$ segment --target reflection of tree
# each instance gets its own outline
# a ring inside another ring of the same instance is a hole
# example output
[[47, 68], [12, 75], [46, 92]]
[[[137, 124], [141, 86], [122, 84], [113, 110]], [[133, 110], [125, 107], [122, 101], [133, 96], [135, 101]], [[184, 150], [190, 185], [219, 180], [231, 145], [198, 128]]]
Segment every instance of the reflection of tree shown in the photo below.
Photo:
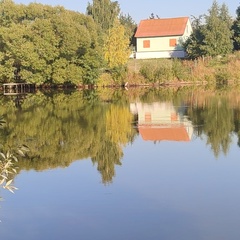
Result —
[[101, 173], [102, 177], [102, 181], [103, 183], [107, 183], [112, 182], [112, 179], [115, 175], [115, 165], [121, 165], [121, 163], [120, 159], [122, 158], [123, 154], [122, 149], [115, 143], [104, 139], [101, 143], [100, 147], [97, 152], [95, 156], [92, 158], [93, 163], [97, 163], [97, 168], [100, 173]]
[[[197, 136], [200, 136], [204, 134], [207, 136], [207, 142], [211, 147], [216, 157], [218, 156], [221, 151], [226, 154], [228, 151], [231, 141], [231, 134], [234, 130], [237, 132], [240, 139], [240, 131], [239, 114], [236, 106], [234, 106], [236, 95], [235, 91], [234, 93], [229, 92], [217, 94], [212, 92], [212, 89], [210, 92], [203, 89], [184, 88], [178, 87], [180, 88], [170, 88], [162, 89], [152, 88], [144, 93], [141, 98], [143, 102], [164, 101], [172, 101], [175, 106], [179, 106], [182, 102], [188, 105], [186, 113], [194, 126], [195, 126], [194, 131]], [[240, 147], [240, 140], [239, 142]]]
[[198, 126], [198, 135], [201, 135], [202, 133], [206, 134], [207, 138], [207, 144], [211, 145], [211, 147], [216, 157], [217, 157], [222, 150], [226, 154], [227, 154], [231, 141], [231, 134], [234, 128], [233, 116], [233, 112], [231, 108], [227, 99], [226, 98], [212, 97], [207, 103], [204, 107], [191, 108], [189, 111], [193, 124]]
[[229, 148], [231, 141], [231, 135], [230, 135], [233, 130], [234, 126], [233, 125], [233, 112], [228, 103], [226, 99], [222, 99], [214, 98], [210, 102], [208, 107], [204, 113], [205, 124], [204, 125], [204, 130], [207, 136], [208, 136], [208, 140], [207, 143], [211, 145], [212, 149], [214, 152], [215, 156], [218, 156], [221, 150], [222, 150], [226, 155]]
[[106, 123], [100, 137], [101, 138], [98, 144], [99, 147], [95, 155], [92, 159], [93, 162], [98, 164], [98, 169], [102, 175], [102, 179], [103, 183], [111, 182], [115, 174], [114, 167], [115, 164], [120, 165], [121, 163], [120, 161], [123, 155], [122, 148], [126, 144], [133, 139], [134, 133], [133, 129], [131, 125], [133, 117], [130, 112], [128, 107], [121, 105], [110, 105], [106, 112]]
[[106, 131], [107, 135], [111, 141], [117, 143], [118, 145], [122, 144], [123, 145], [127, 144], [129, 142], [129, 138], [132, 138], [132, 134], [133, 130], [132, 131], [131, 123], [133, 119], [133, 117], [129, 110], [129, 107], [127, 107], [119, 105], [111, 105], [106, 113]]
[[240, 148], [240, 109], [235, 109], [234, 114], [234, 124], [235, 128], [234, 130], [236, 133], [238, 137], [238, 145]]
[[[30, 159], [24, 159], [18, 162], [19, 171], [22, 169], [32, 169], [41, 170], [67, 166], [77, 159], [92, 158], [97, 165], [99, 170], [103, 176], [103, 182], [111, 181], [114, 174], [114, 168], [115, 164], [120, 164], [120, 160], [123, 154], [122, 147], [133, 139], [134, 133], [131, 127], [131, 115], [127, 105], [114, 106], [103, 102], [97, 101], [96, 93], [78, 91], [67, 94], [60, 93], [56, 94], [49, 93], [45, 95], [42, 94], [28, 95], [22, 104], [21, 110], [15, 108], [14, 104], [10, 102], [0, 109], [0, 113], [5, 115], [8, 127], [5, 131], [2, 137], [5, 144], [11, 146], [21, 143], [27, 144], [31, 150], [28, 154]], [[87, 96], [91, 96], [89, 100]]]
[[[67, 94], [61, 93], [51, 93], [45, 94], [39, 93], [32, 95], [27, 95], [22, 104], [21, 109], [17, 109], [13, 101], [8, 101], [0, 96], [0, 101], [2, 105], [0, 109], [0, 115], [3, 115], [7, 123], [7, 128], [3, 130], [0, 136], [4, 146], [17, 146], [23, 143], [27, 145], [31, 150], [28, 154], [30, 159], [23, 159], [18, 162], [19, 171], [22, 169], [32, 169], [41, 170], [67, 166], [77, 159], [83, 159], [90, 158], [96, 165], [102, 176], [103, 183], [111, 182], [115, 174], [114, 166], [120, 164], [123, 153], [122, 148], [127, 144], [133, 141], [136, 134], [136, 129], [132, 128], [133, 117], [129, 110], [129, 99], [123, 89], [115, 92], [110, 90], [111, 94], [108, 94], [106, 88], [104, 93], [100, 94], [98, 89], [92, 93], [91, 90], [71, 92]], [[182, 88], [180, 89], [152, 89], [145, 93], [141, 92], [141, 97], [135, 97], [145, 102], [162, 101], [172, 101], [177, 110], [184, 102], [184, 106], [190, 106], [182, 110], [183, 114], [188, 116], [195, 128], [195, 134], [198, 136], [207, 135], [207, 141], [216, 156], [222, 151], [227, 153], [231, 140], [231, 133], [234, 131], [240, 135], [239, 110], [237, 105], [233, 110], [232, 104], [236, 101], [229, 101], [230, 97], [226, 98], [218, 96], [207, 97], [201, 93], [201, 101], [192, 101], [193, 92]], [[104, 95], [104, 101], [100, 102], [99, 97]]]

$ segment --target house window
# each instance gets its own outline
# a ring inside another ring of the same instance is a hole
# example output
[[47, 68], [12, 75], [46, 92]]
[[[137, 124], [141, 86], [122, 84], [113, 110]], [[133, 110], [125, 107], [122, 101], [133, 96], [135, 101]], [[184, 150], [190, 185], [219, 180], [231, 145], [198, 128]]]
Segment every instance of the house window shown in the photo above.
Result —
[[144, 40], [143, 43], [143, 48], [150, 48], [150, 40]]
[[152, 118], [151, 113], [145, 113], [145, 122], [151, 122]]
[[175, 39], [170, 39], [169, 42], [169, 46], [171, 47], [175, 47], [177, 44], [177, 40]]

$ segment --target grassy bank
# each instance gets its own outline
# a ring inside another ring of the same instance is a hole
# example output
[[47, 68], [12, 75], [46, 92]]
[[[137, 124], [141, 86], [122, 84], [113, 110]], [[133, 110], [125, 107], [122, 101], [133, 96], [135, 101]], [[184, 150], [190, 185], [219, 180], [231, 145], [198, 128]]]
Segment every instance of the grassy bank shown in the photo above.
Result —
[[142, 84], [162, 84], [160, 85], [169, 84], [212, 84], [214, 85], [219, 84], [223, 84], [227, 85], [232, 84], [240, 84], [240, 51], [233, 54], [223, 57], [210, 58], [210, 57], [201, 58], [194, 60], [166, 59], [157, 59], [141, 60], [133, 59], [129, 60], [128, 65], [128, 71], [127, 75], [126, 80], [129, 84], [135, 85]]

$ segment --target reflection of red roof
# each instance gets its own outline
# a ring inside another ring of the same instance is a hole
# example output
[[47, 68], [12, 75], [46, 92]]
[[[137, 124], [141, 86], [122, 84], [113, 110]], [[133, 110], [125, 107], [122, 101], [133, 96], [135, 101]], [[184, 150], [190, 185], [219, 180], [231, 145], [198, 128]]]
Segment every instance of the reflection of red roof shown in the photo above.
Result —
[[142, 20], [139, 25], [136, 32], [135, 37], [149, 37], [170, 36], [179, 36], [183, 35], [185, 30], [188, 19], [188, 17], [178, 17], [180, 18], [176, 18], [156, 19], [152, 19]]
[[151, 125], [150, 126], [144, 125], [139, 125], [138, 127], [140, 135], [142, 136], [143, 140], [148, 141], [164, 141], [162, 140], [169, 141], [190, 141], [190, 139], [186, 129], [183, 125], [173, 126], [169, 126], [159, 127]]

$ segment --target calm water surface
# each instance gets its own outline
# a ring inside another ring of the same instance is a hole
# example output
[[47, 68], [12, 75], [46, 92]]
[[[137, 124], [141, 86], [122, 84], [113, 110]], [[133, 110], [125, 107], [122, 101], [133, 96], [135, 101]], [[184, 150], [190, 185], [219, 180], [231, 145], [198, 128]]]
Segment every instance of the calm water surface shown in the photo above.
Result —
[[18, 172], [14, 178], [14, 184], [18, 189], [14, 194], [2, 189], [1, 196], [5, 200], [1, 202], [0, 217], [0, 239], [9, 240], [23, 239], [34, 240], [50, 239], [117, 240], [193, 240], [235, 240], [240, 238], [239, 224], [240, 220], [240, 173], [239, 143], [240, 130], [240, 106], [238, 106], [238, 95], [228, 93], [219, 95], [185, 90], [158, 90], [135, 94], [124, 91], [106, 93], [92, 92], [75, 92], [68, 94], [36, 94], [20, 99], [2, 97], [1, 113], [8, 123], [1, 136], [3, 144], [13, 146], [21, 143], [29, 146], [31, 150], [27, 159], [19, 159]]

